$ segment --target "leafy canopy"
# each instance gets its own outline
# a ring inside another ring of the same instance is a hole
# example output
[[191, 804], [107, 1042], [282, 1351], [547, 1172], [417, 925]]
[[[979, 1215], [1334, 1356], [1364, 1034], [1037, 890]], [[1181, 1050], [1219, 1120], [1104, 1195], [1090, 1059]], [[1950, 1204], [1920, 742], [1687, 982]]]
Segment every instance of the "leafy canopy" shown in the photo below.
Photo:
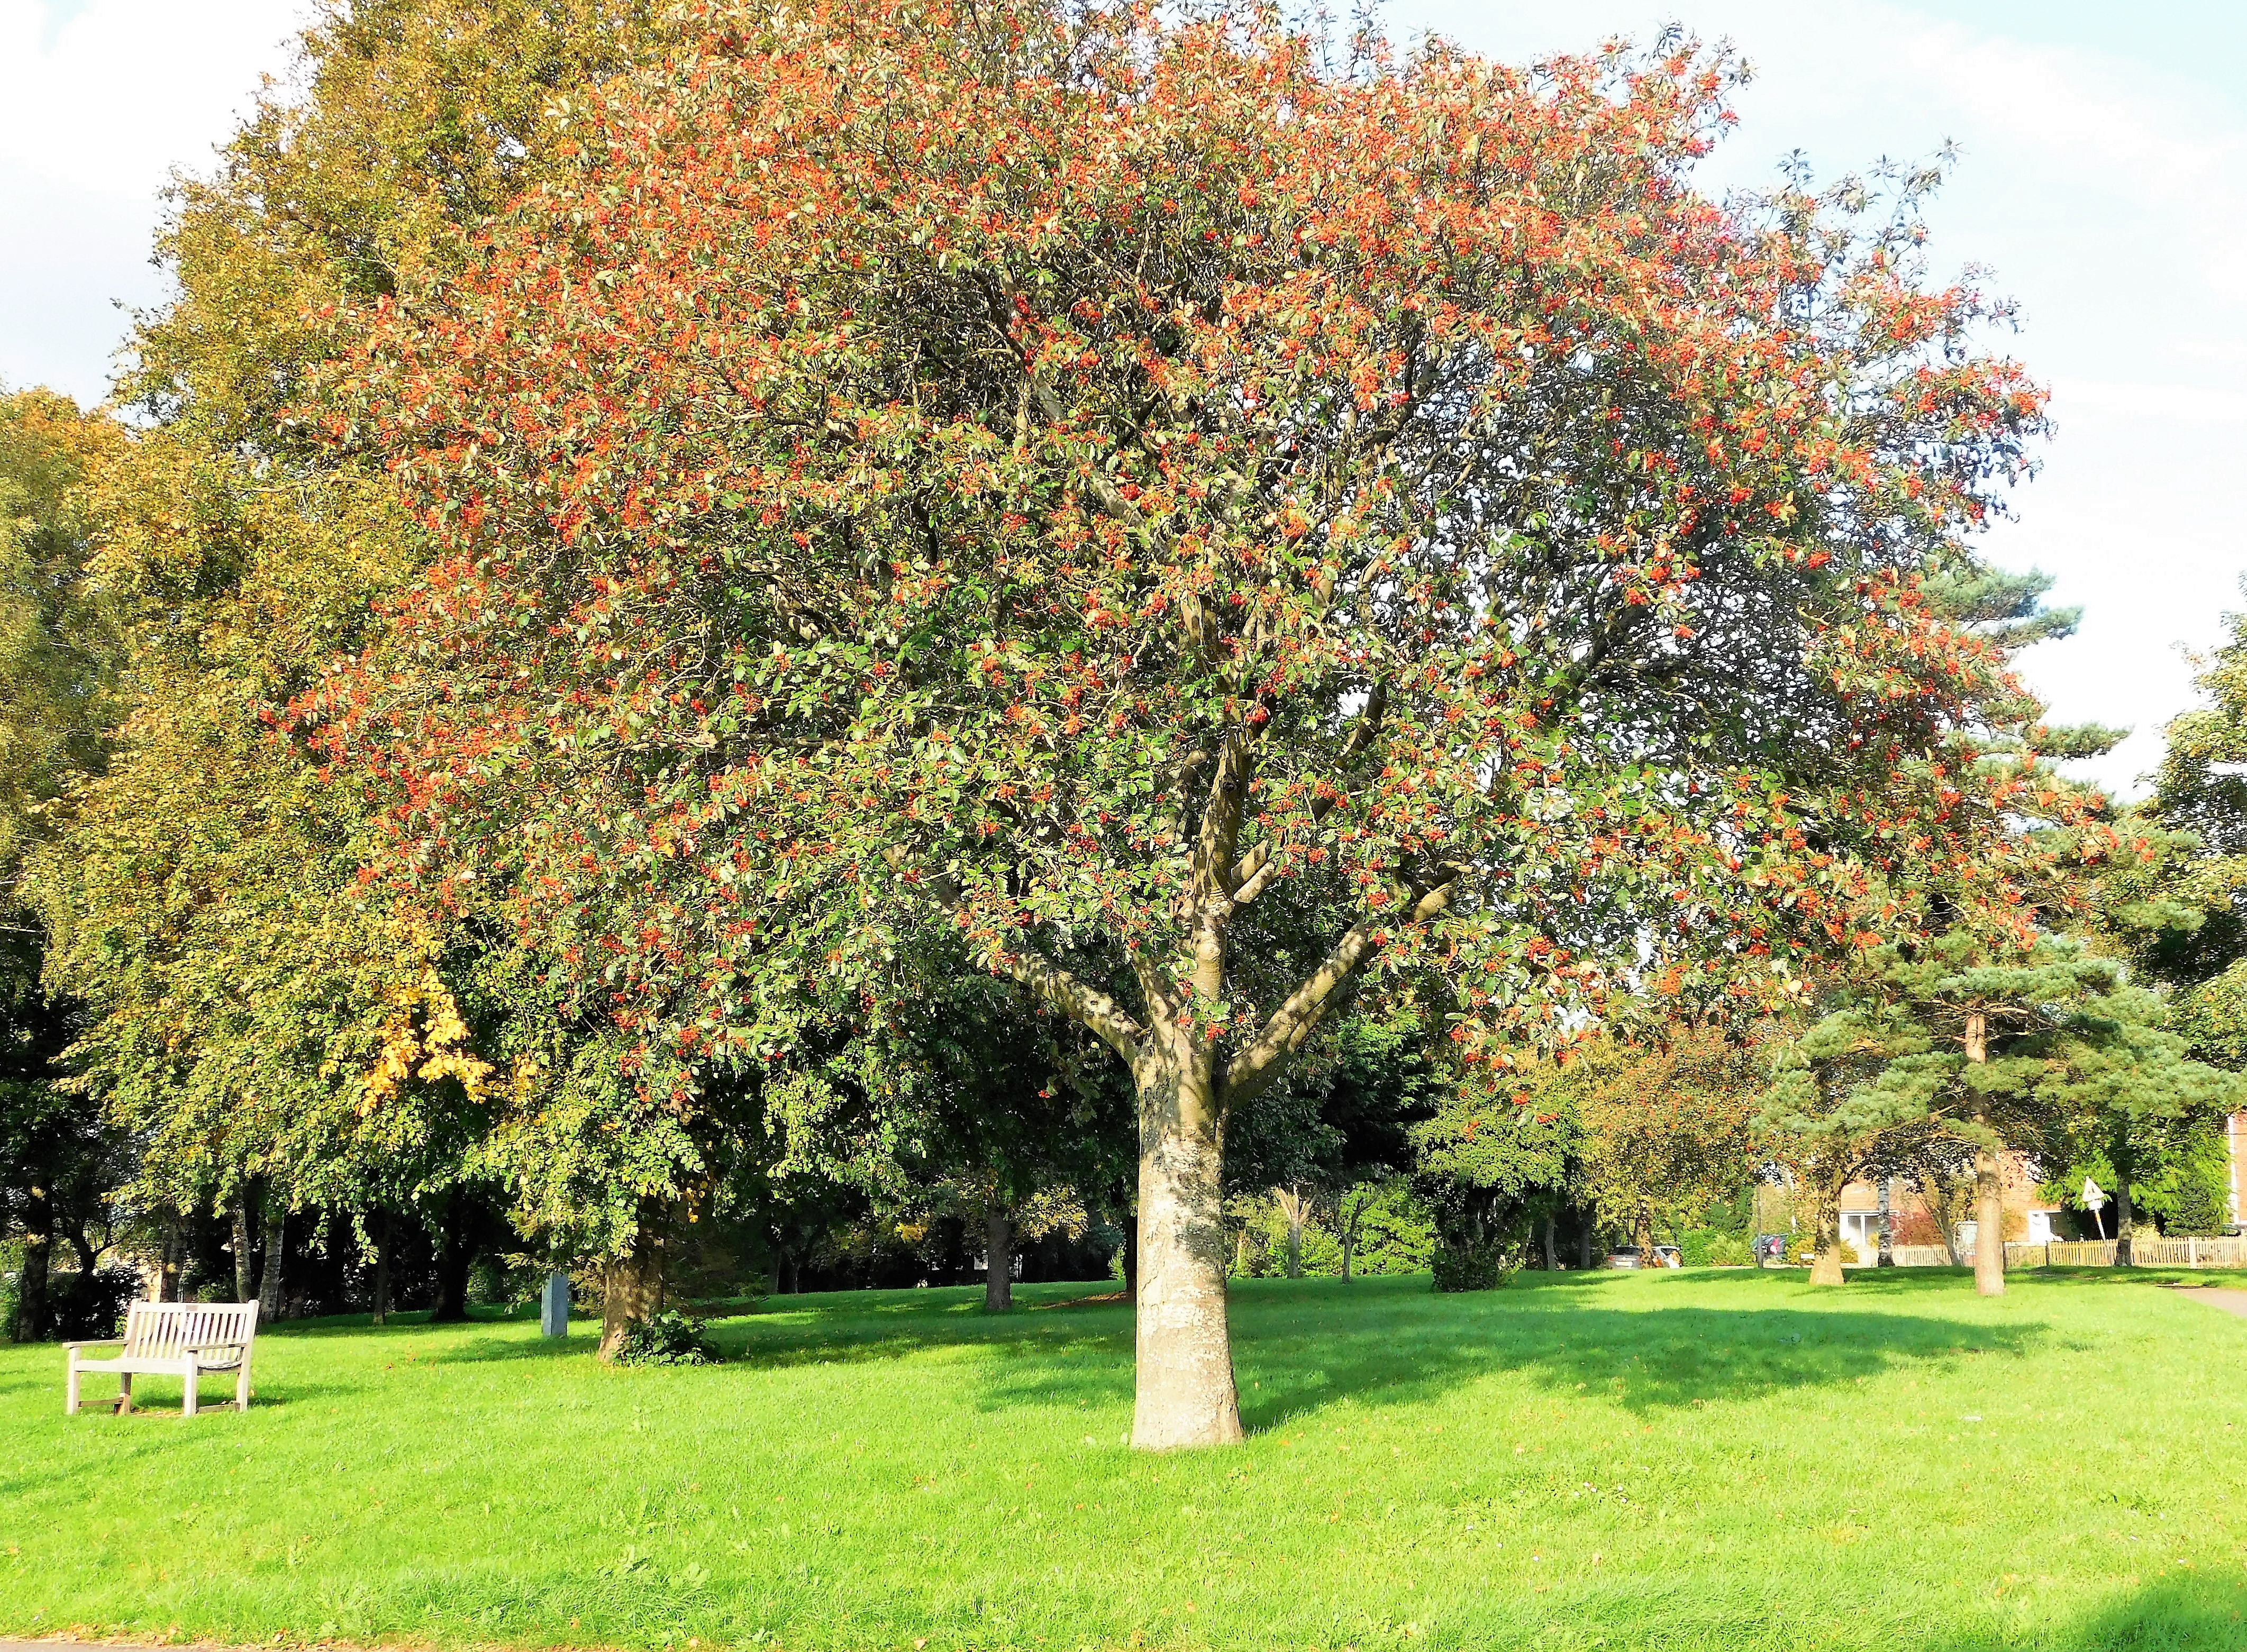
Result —
[[576, 167], [530, 188], [457, 287], [387, 301], [358, 365], [307, 417], [390, 463], [443, 554], [394, 608], [388, 641], [302, 705], [331, 753], [390, 788], [396, 878], [435, 913], [500, 897], [587, 1012], [614, 1016], [642, 1062], [758, 1062], [788, 1047], [805, 1001], [842, 978], [878, 984], [932, 922], [1103, 1037], [1158, 1088], [1199, 1067], [1221, 1108], [1261, 1094], [1355, 980], [1444, 981], [1469, 1062], [1561, 1035], [1625, 977], [1663, 996], [1770, 993], [1786, 959], [1910, 917], [1875, 897], [1872, 869], [1902, 852], [1951, 854], [2003, 892], [2002, 793], [1962, 810], [1955, 775], [1853, 813], [1897, 763], [2018, 707], [2005, 648], [1928, 593], [1977, 577], [1964, 549], [2041, 424], [2040, 393], [1972, 339], [1999, 309], [1923, 276], [1916, 177], [1881, 198], [1859, 186], [1721, 207], [1693, 190], [1690, 170], [1725, 124], [1730, 64], [1687, 47], [1506, 68], [1437, 44], [1405, 60], [1368, 41], [1345, 63], [1256, 10], [844, 2], [779, 11], [702, 4], [676, 46], [575, 113]]

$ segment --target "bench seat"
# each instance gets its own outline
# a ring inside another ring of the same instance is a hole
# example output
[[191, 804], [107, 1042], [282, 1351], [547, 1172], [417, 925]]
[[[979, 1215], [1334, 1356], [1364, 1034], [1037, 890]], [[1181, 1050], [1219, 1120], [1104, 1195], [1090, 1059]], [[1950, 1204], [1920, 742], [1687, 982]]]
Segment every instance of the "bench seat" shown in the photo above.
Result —
[[120, 1414], [132, 1410], [132, 1377], [141, 1374], [178, 1376], [183, 1382], [182, 1416], [195, 1416], [199, 1410], [198, 1382], [204, 1372], [236, 1373], [235, 1406], [246, 1410], [250, 1396], [250, 1362], [259, 1306], [253, 1302], [226, 1304], [134, 1302], [129, 1306], [125, 1335], [114, 1357], [85, 1357], [82, 1349], [113, 1346], [105, 1342], [66, 1344], [66, 1414], [75, 1415], [80, 1408], [80, 1378], [85, 1373], [115, 1374], [120, 1385], [117, 1410]]

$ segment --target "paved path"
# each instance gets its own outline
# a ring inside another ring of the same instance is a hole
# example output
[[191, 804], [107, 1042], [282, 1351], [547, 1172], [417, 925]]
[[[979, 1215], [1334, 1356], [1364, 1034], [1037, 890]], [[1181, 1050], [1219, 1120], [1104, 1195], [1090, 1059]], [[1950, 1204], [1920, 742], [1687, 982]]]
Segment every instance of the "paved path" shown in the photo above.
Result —
[[2202, 1287], [2190, 1291], [2190, 1295], [2212, 1306], [2247, 1319], [2247, 1289]]

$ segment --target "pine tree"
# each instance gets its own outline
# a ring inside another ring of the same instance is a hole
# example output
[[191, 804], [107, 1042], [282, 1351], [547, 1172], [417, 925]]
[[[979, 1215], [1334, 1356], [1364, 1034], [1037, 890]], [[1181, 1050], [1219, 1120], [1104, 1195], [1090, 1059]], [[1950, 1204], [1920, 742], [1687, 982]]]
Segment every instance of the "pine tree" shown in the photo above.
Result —
[[[1860, 1174], [1934, 1144], [1950, 1143], [1973, 1152], [1977, 1200], [1976, 1286], [1985, 1296], [2004, 1293], [2000, 1154], [2008, 1150], [2047, 1157], [2064, 1154], [2087, 1135], [2118, 1141], [2155, 1122], [2183, 1123], [2223, 1107], [2234, 1086], [2229, 1076], [2189, 1057], [2183, 1039], [2164, 1027], [2161, 999], [2127, 980], [2123, 966], [2072, 938], [2040, 933], [2025, 945], [1990, 939], [1962, 926], [1920, 943], [1880, 947], [1834, 988], [1834, 1007], [1796, 1042], [1779, 1093], [1795, 1103], [1798, 1130], [1826, 1146], [1828, 1171]], [[1821, 1279], [1838, 1283], [1839, 1266], [1834, 1232], [1820, 1222]]]

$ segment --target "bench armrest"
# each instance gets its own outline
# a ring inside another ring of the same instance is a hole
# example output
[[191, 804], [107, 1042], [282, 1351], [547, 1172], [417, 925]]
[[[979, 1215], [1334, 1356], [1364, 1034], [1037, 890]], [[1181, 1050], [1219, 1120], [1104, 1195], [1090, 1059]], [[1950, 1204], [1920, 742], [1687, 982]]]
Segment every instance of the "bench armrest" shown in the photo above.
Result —
[[113, 1338], [65, 1342], [63, 1346], [66, 1353], [74, 1353], [84, 1348], [112, 1346], [123, 1347], [123, 1339]]

